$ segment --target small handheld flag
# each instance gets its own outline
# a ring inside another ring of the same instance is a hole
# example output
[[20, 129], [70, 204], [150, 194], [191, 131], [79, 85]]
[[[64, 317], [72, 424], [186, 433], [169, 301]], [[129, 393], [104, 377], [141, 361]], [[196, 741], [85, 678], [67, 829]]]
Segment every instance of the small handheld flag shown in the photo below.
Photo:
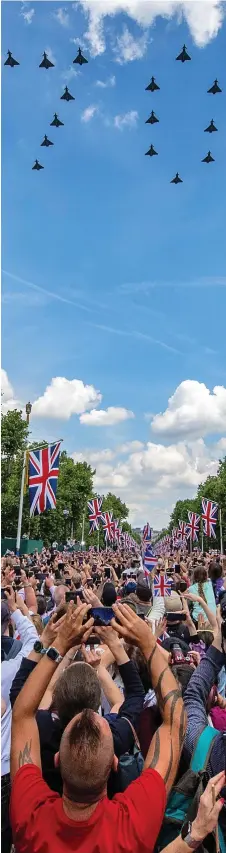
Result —
[[170, 596], [171, 594], [171, 580], [169, 580], [166, 574], [159, 574], [154, 577], [153, 586], [153, 593], [154, 597], [159, 597]]

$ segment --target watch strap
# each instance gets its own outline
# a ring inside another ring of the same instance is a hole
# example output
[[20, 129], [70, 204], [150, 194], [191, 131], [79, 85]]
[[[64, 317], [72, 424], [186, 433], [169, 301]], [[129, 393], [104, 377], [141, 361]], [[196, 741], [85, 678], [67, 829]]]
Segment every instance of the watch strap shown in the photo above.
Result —
[[[48, 658], [49, 657], [53, 662], [60, 663], [63, 659], [63, 657], [54, 646], [50, 646], [45, 652]], [[53, 651], [54, 652], [54, 656], [52, 657], [50, 653]]]

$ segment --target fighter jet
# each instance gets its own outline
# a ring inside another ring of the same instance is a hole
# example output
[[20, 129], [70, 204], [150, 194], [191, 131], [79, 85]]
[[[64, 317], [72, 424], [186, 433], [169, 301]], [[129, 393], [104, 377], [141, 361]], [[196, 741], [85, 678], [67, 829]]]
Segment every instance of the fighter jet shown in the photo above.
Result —
[[64, 126], [64, 123], [59, 120], [57, 115], [58, 114], [54, 113], [54, 118], [52, 122], [51, 121], [50, 126], [56, 126], [57, 128], [61, 126]]
[[54, 64], [49, 60], [45, 51], [44, 51], [43, 55], [43, 59], [39, 66], [41, 68], [50, 69], [48, 68], [54, 67]]
[[222, 91], [220, 87], [218, 85], [218, 81], [216, 78], [213, 85], [209, 90], [207, 90], [208, 93], [212, 93], [214, 96], [217, 93], [221, 93]]
[[177, 172], [174, 178], [174, 179], [171, 180], [171, 183], [177, 184], [181, 182], [183, 182], [181, 178], [179, 177], [179, 173]]
[[210, 151], [208, 151], [208, 153], [205, 158], [203, 158], [202, 162], [210, 163], [211, 162], [215, 162], [214, 158], [212, 156]]
[[147, 119], [145, 123], [148, 123], [153, 124], [157, 122], [159, 122], [159, 120], [155, 115], [153, 109], [150, 116], [148, 119]]
[[88, 61], [82, 54], [81, 49], [79, 46], [78, 54], [73, 63], [81, 65], [89, 63], [88, 62]]
[[208, 133], [216, 132], [218, 130], [215, 125], [214, 122], [214, 120], [212, 119], [209, 126], [203, 131], [206, 132], [210, 132]]
[[49, 140], [46, 134], [45, 134], [43, 142], [41, 143], [41, 147], [48, 147], [54, 145], [54, 143]]
[[75, 99], [70, 93], [67, 86], [66, 85], [64, 93], [61, 97], [61, 99], [68, 101], [72, 100], [76, 100]]
[[158, 155], [158, 152], [156, 152], [152, 144], [151, 145], [149, 149], [145, 154], [145, 156], [149, 156], [148, 155], [151, 157], [155, 155]]
[[160, 87], [156, 84], [155, 80], [156, 79], [152, 76], [150, 84], [147, 86], [145, 90], [153, 92], [157, 90], [160, 90]]
[[7, 51], [8, 57], [4, 64], [5, 66], [9, 66], [12, 67], [20, 65], [20, 63], [16, 60], [13, 58], [12, 54], [9, 50]]
[[33, 168], [32, 166], [32, 170], [40, 170], [45, 168], [39, 163], [37, 159], [36, 159]]
[[176, 58], [177, 61], [181, 61], [183, 63], [186, 61], [191, 60], [191, 57], [188, 55], [185, 43], [183, 46], [183, 50], [182, 51]]

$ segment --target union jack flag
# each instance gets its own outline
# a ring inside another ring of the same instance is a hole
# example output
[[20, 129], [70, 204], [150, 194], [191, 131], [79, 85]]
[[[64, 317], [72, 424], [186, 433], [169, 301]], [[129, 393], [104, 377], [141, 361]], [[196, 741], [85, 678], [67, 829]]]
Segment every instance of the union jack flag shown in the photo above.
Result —
[[204, 535], [208, 537], [216, 538], [215, 525], [216, 527], [218, 512], [218, 504], [208, 499], [202, 498], [202, 509], [203, 531]]
[[188, 539], [192, 538], [192, 541], [196, 541], [198, 540], [199, 528], [200, 516], [194, 512], [189, 511], [188, 513], [189, 521], [186, 525], [186, 535]]
[[151, 545], [147, 545], [143, 555], [143, 564], [144, 568], [146, 571], [145, 573], [147, 574], [152, 571], [155, 567], [158, 559], [153, 552]]
[[88, 508], [90, 511], [89, 519], [90, 527], [89, 534], [99, 529], [99, 520], [101, 519], [102, 515], [101, 510], [103, 499], [104, 498], [99, 496], [89, 501], [88, 502]]
[[168, 578], [166, 574], [159, 574], [154, 577], [153, 586], [153, 593], [154, 597], [159, 597], [170, 596], [171, 594], [171, 582]]
[[114, 522], [112, 519], [112, 513], [107, 511], [107, 512], [102, 513], [101, 518], [102, 518], [103, 526], [103, 530], [105, 534], [105, 541], [107, 541], [107, 539], [112, 540], [113, 536], [113, 530]]
[[143, 529], [143, 541], [150, 540], [151, 540], [151, 531], [150, 524], [147, 522]]
[[118, 544], [120, 543], [120, 539], [122, 531], [122, 530], [118, 525], [118, 519], [116, 523], [114, 535], [116, 540]]
[[60, 447], [61, 441], [47, 447], [29, 451], [29, 476], [28, 478], [29, 492], [30, 516], [38, 515], [47, 510], [56, 508], [56, 496], [59, 471], [59, 463]]
[[180, 538], [183, 542], [185, 538], [186, 540], [186, 522], [179, 520], [178, 538]]

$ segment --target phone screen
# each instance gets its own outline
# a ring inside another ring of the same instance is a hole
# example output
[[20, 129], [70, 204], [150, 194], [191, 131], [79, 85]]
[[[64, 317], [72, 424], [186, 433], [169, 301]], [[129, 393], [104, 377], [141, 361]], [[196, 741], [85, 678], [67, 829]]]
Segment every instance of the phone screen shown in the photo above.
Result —
[[111, 620], [114, 618], [114, 612], [112, 608], [110, 607], [97, 607], [95, 608], [91, 608], [88, 615], [94, 618], [94, 625], [101, 626], [106, 626], [111, 624]]

